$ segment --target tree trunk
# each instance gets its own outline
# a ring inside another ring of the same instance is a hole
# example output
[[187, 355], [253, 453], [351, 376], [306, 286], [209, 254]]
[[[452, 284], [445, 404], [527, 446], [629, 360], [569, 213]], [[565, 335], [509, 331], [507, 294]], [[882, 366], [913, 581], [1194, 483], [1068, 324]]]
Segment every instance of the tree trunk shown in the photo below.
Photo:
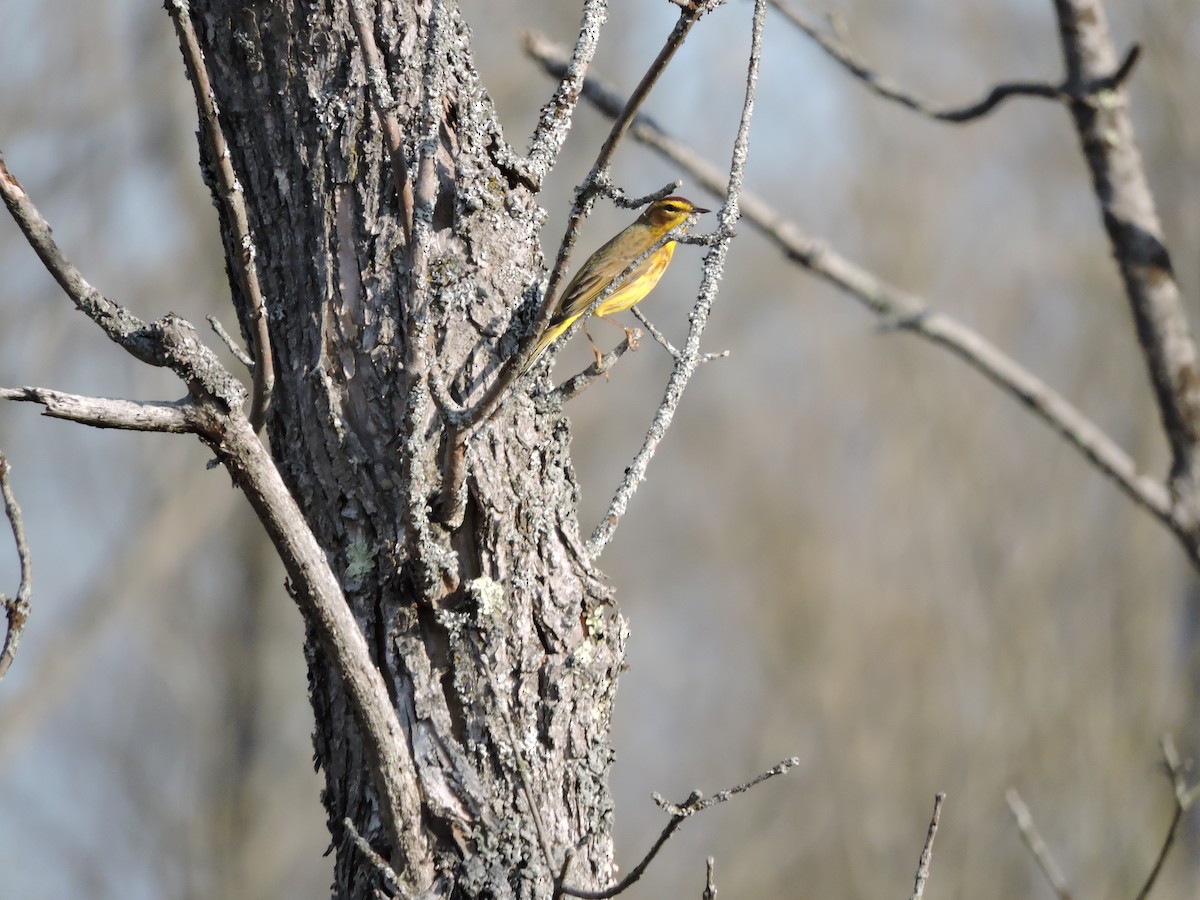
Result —
[[[347, 3], [199, 1], [192, 12], [212, 77], [221, 121], [248, 206], [276, 362], [276, 386], [267, 428], [275, 458], [334, 567], [392, 694], [412, 750], [422, 797], [422, 821], [403, 824], [426, 834], [434, 874], [400, 873], [415, 893], [431, 889], [446, 896], [546, 896], [568, 849], [575, 849], [568, 882], [589, 888], [612, 881], [609, 715], [623, 655], [624, 622], [595, 613], [609, 597], [578, 536], [567, 420], [523, 389], [472, 439], [467, 452], [465, 521], [451, 532], [437, 522], [446, 425], [424, 369], [439, 373], [455, 403], [476, 401], [528, 326], [542, 270], [534, 190], [501, 165], [506, 145], [472, 66], [465, 27], [451, 1], [436, 12], [440, 34], [436, 193], [426, 239], [406, 240], [391, 170]], [[335, 894], [346, 898], [373, 897], [382, 876], [341, 823], [347, 817], [385, 860], [396, 861], [379, 816], [365, 749], [340, 682], [309, 632], [307, 647], [317, 763], [326, 773], [323, 799], [336, 852]], [[418, 172], [423, 100], [422, 64], [430, 34], [431, 0], [383, 0], [367, 14], [389, 74], [409, 172]], [[247, 334], [253, 313], [242, 298], [238, 313]], [[227, 257], [240, 253], [224, 227]]]

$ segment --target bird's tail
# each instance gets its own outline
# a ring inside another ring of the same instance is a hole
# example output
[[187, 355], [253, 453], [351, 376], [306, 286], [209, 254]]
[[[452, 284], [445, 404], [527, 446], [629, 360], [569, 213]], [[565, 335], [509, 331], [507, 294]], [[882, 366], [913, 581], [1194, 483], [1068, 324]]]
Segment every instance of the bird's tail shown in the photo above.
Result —
[[532, 354], [519, 373], [518, 377], [523, 376], [538, 360], [544, 352], [572, 323], [575, 319], [571, 318], [560, 323], [552, 323], [539, 339]]

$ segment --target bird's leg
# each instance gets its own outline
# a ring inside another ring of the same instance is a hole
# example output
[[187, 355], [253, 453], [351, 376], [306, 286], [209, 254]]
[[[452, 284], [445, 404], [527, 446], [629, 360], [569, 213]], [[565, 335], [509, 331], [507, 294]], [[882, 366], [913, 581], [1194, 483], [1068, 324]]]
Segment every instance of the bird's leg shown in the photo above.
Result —
[[602, 315], [595, 316], [623, 330], [625, 334], [626, 340], [631, 350], [636, 350], [640, 341], [641, 333], [637, 328], [630, 328], [615, 320]]
[[[595, 356], [597, 369], [602, 365], [603, 355], [590, 334], [587, 328], [586, 323], [581, 327], [590, 344]], [[604, 370], [604, 378], [608, 381], [608, 373]]]

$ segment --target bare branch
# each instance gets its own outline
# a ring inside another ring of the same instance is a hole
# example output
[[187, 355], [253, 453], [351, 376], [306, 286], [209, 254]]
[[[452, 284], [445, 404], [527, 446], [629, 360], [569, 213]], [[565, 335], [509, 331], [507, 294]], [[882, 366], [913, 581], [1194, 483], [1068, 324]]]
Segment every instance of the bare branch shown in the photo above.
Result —
[[364, 736], [381, 812], [389, 838], [419, 891], [432, 881], [433, 871], [427, 832], [413, 825], [421, 818], [421, 797], [408, 736], [401, 727], [382, 676], [372, 660], [367, 641], [352, 612], [326, 556], [270, 456], [245, 417], [237, 410], [217, 417], [206, 407], [197, 409], [201, 438], [215, 451], [263, 523], [284, 564], [304, 612], [327, 653], [334, 660]]
[[256, 432], [262, 429], [269, 408], [274, 382], [274, 366], [269, 334], [267, 309], [257, 274], [256, 251], [241, 186], [233, 169], [230, 152], [221, 129], [214, 95], [186, 0], [169, 0], [167, 7], [179, 39], [183, 59], [194, 94], [201, 125], [207, 139], [209, 151], [221, 188], [221, 195], [227, 209], [235, 249], [232, 262], [244, 295], [252, 310], [253, 324], [251, 331], [254, 353], [252, 402], [249, 417]]
[[578, 374], [566, 380], [547, 396], [548, 404], [560, 405], [578, 396], [598, 378], [602, 376], [607, 378], [607, 374], [618, 359], [628, 351], [636, 348], [641, 333], [635, 329], [632, 335], [621, 341], [615, 348]]
[[198, 430], [189, 416], [194, 407], [190, 400], [175, 402], [138, 402], [120, 399], [83, 396], [42, 388], [26, 387], [18, 389], [0, 388], [0, 400], [38, 403], [45, 407], [45, 416], [76, 422], [100, 428], [171, 433], [194, 433]]
[[212, 314], [205, 317], [214, 332], [234, 357], [246, 367], [248, 371], [253, 372], [254, 366], [254, 361], [241, 347], [225, 328], [218, 318]]
[[[768, 0], [775, 8], [816, 43], [829, 56], [877, 95], [937, 121], [960, 124], [984, 117], [1006, 100], [1017, 96], [1034, 97], [1062, 102], [1072, 99], [1070, 84], [1054, 84], [1043, 81], [1015, 81], [996, 84], [978, 101], [960, 106], [946, 106], [933, 102], [905, 89], [895, 81], [875, 71], [855, 53], [840, 36], [825, 31], [784, 0]], [[1085, 86], [1086, 92], [1092, 94], [1114, 89], [1127, 79], [1140, 56], [1140, 47], [1134, 44], [1119, 67]]]
[[915, 878], [914, 891], [910, 896], [910, 900], [922, 900], [926, 883], [928, 879], [934, 841], [940, 820], [941, 809], [946, 797], [946, 793], [940, 792], [935, 795], [935, 802], [924, 845], [921, 853]]
[[607, 19], [608, 0], [585, 0], [578, 36], [569, 62], [552, 97], [542, 109], [530, 143], [530, 149], [527, 159], [528, 174], [539, 188], [545, 176], [553, 167], [569, 132], [574, 111], [577, 105], [582, 83], [597, 48], [601, 30]]
[[1054, 0], [1072, 102], [1069, 106], [1115, 259], [1123, 281], [1172, 456], [1170, 485], [1176, 501], [1175, 517], [1182, 529], [1191, 533], [1189, 551], [1194, 561], [1200, 562], [1196, 531], [1200, 528], [1200, 363], [1135, 135], [1125, 93], [1118, 88], [1093, 97], [1082, 89], [1116, 66], [1116, 55], [1103, 5], [1095, 0]]
[[0, 154], [0, 193], [13, 218], [47, 269], [78, 309], [100, 326], [108, 337], [140, 360], [155, 366], [166, 365], [159, 343], [146, 336], [146, 323], [119, 305], [109, 300], [85, 280], [77, 268], [68, 261], [54, 240], [49, 225], [40, 214], [21, 185], [8, 169], [2, 154]]
[[1161, 740], [1161, 748], [1166, 769], [1172, 782], [1174, 806], [1171, 822], [1162, 846], [1150, 873], [1135, 900], [1145, 900], [1154, 886], [1168, 854], [1174, 843], [1181, 820], [1195, 802], [1200, 793], [1200, 786], [1188, 790], [1183, 766], [1171, 735], [1166, 733]]
[[0, 605], [4, 606], [7, 622], [6, 633], [0, 648], [0, 679], [4, 678], [11, 665], [17, 651], [22, 633], [31, 611], [32, 575], [32, 559], [25, 532], [20, 507], [11, 488], [10, 477], [10, 466], [4, 454], [0, 452], [0, 497], [12, 532], [20, 570], [17, 594], [12, 598], [0, 593]]
[[679, 190], [683, 183], [677, 179], [652, 193], [641, 197], [631, 198], [620, 188], [612, 184], [607, 174], [602, 173], [598, 178], [599, 189], [602, 194], [610, 199], [619, 207], [627, 209], [639, 208], [667, 197]]
[[374, 849], [369, 843], [358, 831], [351, 818], [347, 816], [341, 820], [346, 833], [359, 851], [371, 861], [380, 877], [384, 879], [393, 892], [397, 890], [403, 891], [403, 883], [395, 871]]
[[[639, 319], [654, 339], [673, 357], [677, 359], [681, 356], [681, 351], [672, 344], [666, 337], [636, 305], [632, 310], [635, 317]], [[698, 360], [703, 363], [719, 359], [729, 358], [730, 350], [706, 353]]]
[[[762, 231], [789, 259], [853, 297], [881, 320], [930, 341], [954, 353], [1043, 420], [1121, 488], [1133, 500], [1174, 531], [1181, 533], [1169, 493], [1160, 482], [1139, 473], [1131, 457], [1069, 401], [980, 335], [945, 314], [931, 310], [925, 300], [891, 285], [845, 258], [821, 240], [809, 236], [760, 197], [748, 191], [742, 193], [741, 206], [744, 217]], [[690, 148], [672, 138], [647, 117], [639, 116], [631, 130], [632, 136], [681, 167], [708, 190], [720, 196], [725, 187], [725, 175]], [[585, 81], [584, 96], [600, 111], [612, 117], [620, 107], [620, 99], [612, 89], [593, 76]], [[528, 52], [553, 74], [561, 64], [561, 48], [537, 36], [526, 44]]]
[[749, 146], [749, 128], [753, 112], [767, 0], [755, 0], [744, 103], [733, 148], [726, 197], [718, 214], [719, 226], [714, 244], [705, 256], [702, 280], [697, 300], [689, 317], [689, 328], [682, 354], [676, 360], [662, 399], [647, 432], [642, 446], [626, 470], [626, 475], [616, 490], [604, 517], [595, 529], [587, 545], [589, 555], [595, 559], [611, 539], [631, 498], [644, 478], [649, 463], [670, 426], [684, 391], [701, 358], [700, 342], [723, 270], [725, 257], [734, 235], [733, 228], [740, 215], [739, 199]]
[[385, 66], [363, 7], [363, 0], [350, 0], [350, 14], [359, 42], [371, 90], [372, 99], [391, 161], [393, 181], [401, 212], [401, 224], [406, 243], [412, 240], [414, 201], [413, 187], [406, 163], [399, 125], [394, 112], [395, 102], [390, 89]]
[[681, 805], [672, 804], [657, 794], [652, 795], [655, 803], [672, 817], [646, 855], [618, 884], [600, 891], [590, 891], [560, 885], [560, 894], [590, 900], [607, 900], [623, 892], [640, 879], [659, 851], [686, 819], [695, 814], [727, 801], [736, 795], [747, 791], [770, 778], [783, 774], [800, 763], [799, 758], [793, 757], [784, 760], [747, 782], [719, 792], [706, 800], [699, 791], [694, 791]]
[[1071, 892], [1064, 876], [1053, 858], [1034, 821], [1033, 816], [1016, 789], [1010, 787], [1004, 795], [1015, 821], [1022, 840], [1031, 852], [1055, 894], [1061, 900], [1070, 900]]

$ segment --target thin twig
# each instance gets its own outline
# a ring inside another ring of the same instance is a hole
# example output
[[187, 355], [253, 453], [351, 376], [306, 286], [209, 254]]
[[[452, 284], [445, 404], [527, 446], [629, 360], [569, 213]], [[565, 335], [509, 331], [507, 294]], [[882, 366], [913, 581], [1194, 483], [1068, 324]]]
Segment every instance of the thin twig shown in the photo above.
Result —
[[1174, 843], [1181, 820], [1195, 802], [1200, 793], [1200, 785], [1189, 790], [1187, 784], [1183, 766], [1171, 735], [1167, 734], [1162, 737], [1160, 744], [1166, 769], [1171, 779], [1174, 799], [1174, 808], [1168, 831], [1151, 871], [1135, 900], [1145, 900], [1155, 884], [1168, 854]]
[[556, 877], [554, 882], [551, 896], [553, 900], [559, 900], [563, 895], [563, 886], [568, 875], [575, 858], [575, 848], [569, 847], [565, 850], [563, 863]]
[[217, 175], [232, 230], [232, 263], [253, 316], [251, 332], [254, 354], [251, 409], [248, 417], [255, 431], [261, 430], [268, 412], [274, 384], [274, 366], [269, 334], [267, 305], [261, 290], [256, 264], [256, 250], [251, 231], [242, 188], [233, 169], [230, 151], [221, 129], [213, 91], [186, 0], [168, 0], [167, 7], [179, 39], [182, 55], [193, 91], [201, 125], [208, 142], [209, 154]]
[[391, 163], [393, 183], [400, 209], [401, 226], [406, 244], [411, 241], [413, 230], [414, 200], [413, 187], [409, 174], [399, 125], [395, 113], [395, 101], [390, 89], [386, 68], [363, 7], [363, 0], [350, 0], [350, 14], [358, 39], [371, 91], [371, 96]]
[[10, 465], [4, 454], [0, 452], [0, 494], [12, 533], [19, 564], [19, 580], [16, 595], [12, 598], [0, 593], [0, 605], [4, 606], [7, 622], [6, 633], [0, 651], [0, 679], [4, 678], [11, 665], [17, 651], [22, 633], [31, 611], [32, 579], [32, 559], [24, 528], [20, 507], [12, 490], [10, 479]]
[[702, 280], [697, 299], [689, 318], [689, 329], [682, 353], [676, 360], [661, 401], [648, 429], [642, 446], [627, 469], [625, 476], [614, 492], [606, 514], [594, 530], [587, 547], [590, 556], [596, 558], [612, 538], [630, 500], [645, 477], [648, 465], [669, 428], [687, 385], [702, 357], [700, 343], [723, 271], [725, 258], [734, 235], [734, 227], [740, 215], [740, 195], [749, 146], [749, 128], [753, 113], [767, 0], [755, 0], [744, 102], [733, 148], [725, 199], [718, 214], [719, 224], [713, 245], [704, 257]]
[[[639, 319], [654, 339], [677, 360], [682, 354], [637, 306], [632, 309], [634, 316]], [[703, 355], [699, 361], [703, 363], [730, 357], [730, 350], [715, 352], [710, 352]]]
[[601, 174], [598, 181], [600, 193], [612, 200], [616, 206], [626, 209], [633, 209], [642, 207], [663, 199], [673, 194], [681, 188], [683, 182], [676, 179], [653, 193], [639, 197], [630, 198], [622, 189], [612, 184], [607, 175]]
[[[959, 106], [945, 106], [926, 99], [900, 86], [898, 82], [874, 70], [851, 49], [842, 35], [828, 33], [784, 0], [769, 0], [770, 4], [815, 42], [829, 56], [877, 95], [937, 121], [958, 124], [966, 123], [984, 117], [1006, 100], [1017, 96], [1033, 97], [1061, 102], [1069, 100], [1073, 97], [1068, 84], [1054, 84], [1044, 81], [1014, 81], [997, 84], [977, 101]], [[1140, 47], [1135, 43], [1128, 51], [1120, 66], [1107, 75], [1096, 79], [1085, 87], [1092, 94], [1116, 88], [1128, 78], [1140, 54]]]
[[928, 879], [932, 855], [933, 846], [940, 820], [941, 809], [946, 797], [945, 792], [940, 792], [935, 795], [935, 802], [924, 845], [920, 856], [914, 884], [914, 890], [909, 900], [922, 900], [926, 883]]
[[747, 791], [768, 779], [783, 774], [800, 763], [799, 758], [793, 757], [784, 760], [747, 782], [722, 791], [706, 799], [698, 791], [694, 791], [682, 804], [672, 804], [657, 794], [652, 795], [655, 803], [662, 809], [670, 814], [671, 818], [645, 856], [618, 884], [600, 891], [592, 891], [564, 886], [560, 886], [561, 894], [588, 900], [607, 900], [623, 892], [640, 879], [661, 848], [687, 818], [730, 799], [734, 796]]
[[253, 360], [229, 333], [215, 315], [207, 315], [206, 319], [217, 336], [236, 359], [240, 362], [252, 373], [255, 365]]
[[[790, 260], [851, 296], [884, 322], [897, 326], [955, 354], [1029, 409], [1065, 439], [1139, 505], [1186, 540], [1190, 540], [1173, 507], [1170, 495], [1163, 484], [1138, 472], [1133, 459], [1074, 405], [982, 336], [943, 313], [932, 310], [925, 300], [890, 284], [842, 256], [822, 240], [810, 236], [757, 195], [746, 190], [740, 199], [744, 217], [766, 235]], [[718, 196], [724, 191], [725, 175], [690, 148], [671, 137], [644, 115], [637, 117], [630, 134], [688, 172], [699, 184]], [[620, 96], [592, 75], [585, 81], [584, 96], [600, 111], [612, 117], [621, 106]], [[526, 44], [528, 52], [553, 74], [561, 64], [561, 49], [539, 35]]]
[[360, 834], [350, 817], [345, 817], [342, 822], [343, 826], [351, 840], [363, 855], [367, 857], [381, 876], [394, 891], [403, 891], [403, 883], [394, 870], [374, 849], [366, 839]]
[[624, 339], [611, 351], [579, 373], [565, 381], [546, 397], [548, 404], [558, 406], [578, 396], [598, 378], [605, 377], [619, 358], [628, 351], [636, 348], [641, 333], [635, 328], [632, 334]]
[[1016, 789], [1009, 787], [1004, 796], [1013, 816], [1022, 840], [1033, 856], [1058, 900], [1070, 900], [1071, 894], [1069, 886], [1064, 875], [1052, 856], [1034, 821], [1032, 814]]

